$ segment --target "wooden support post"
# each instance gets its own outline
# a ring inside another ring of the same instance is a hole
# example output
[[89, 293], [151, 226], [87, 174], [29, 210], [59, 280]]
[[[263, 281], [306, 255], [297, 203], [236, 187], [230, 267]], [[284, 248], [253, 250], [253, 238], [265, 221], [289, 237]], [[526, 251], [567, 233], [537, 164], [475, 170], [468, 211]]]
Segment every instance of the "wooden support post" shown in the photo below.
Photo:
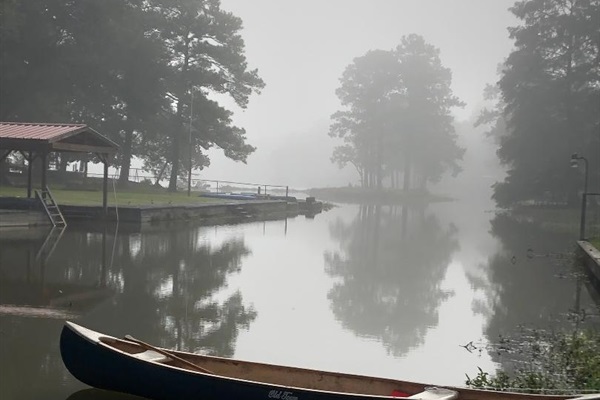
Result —
[[32, 197], [32, 178], [33, 162], [34, 158], [33, 153], [32, 151], [29, 151], [26, 156], [26, 157], [28, 164], [28, 172], [27, 170], [28, 176], [27, 193], [27, 197], [30, 198]]
[[108, 155], [103, 153], [100, 157], [104, 165], [103, 182], [103, 215], [105, 219], [108, 217], [107, 190], [108, 192]]
[[47, 179], [48, 157], [47, 159], [48, 153], [44, 151], [41, 155], [42, 170], [41, 183], [42, 196], [45, 198], [45, 192], [47, 185]]

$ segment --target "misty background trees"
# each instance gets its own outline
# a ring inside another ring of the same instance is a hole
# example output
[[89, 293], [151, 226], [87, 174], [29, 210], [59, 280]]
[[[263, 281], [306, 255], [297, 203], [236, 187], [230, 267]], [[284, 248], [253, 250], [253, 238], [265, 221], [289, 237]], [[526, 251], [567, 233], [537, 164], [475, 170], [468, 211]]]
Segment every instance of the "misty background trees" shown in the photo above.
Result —
[[462, 104], [451, 92], [451, 71], [441, 65], [439, 50], [429, 44], [420, 35], [412, 34], [402, 38], [401, 42], [393, 51], [373, 50], [358, 58], [346, 68], [341, 79], [341, 84], [336, 93], [345, 109], [333, 114], [330, 135], [342, 138], [345, 143], [334, 150], [332, 160], [342, 166], [350, 163], [358, 170], [362, 187], [382, 189], [385, 178], [392, 188], [412, 189], [414, 184], [420, 189], [425, 189], [427, 182], [438, 180], [447, 168], [458, 173], [458, 163], [464, 151], [457, 145], [451, 109]]
[[[64, 2], [59, 0], [44, 0], [33, 2], [9, 0], [3, 2], [0, 32], [0, 88], [0, 121], [84, 122], [105, 134], [120, 145], [120, 181], [127, 182], [132, 157], [141, 158], [145, 167], [160, 176], [169, 172], [169, 189], [174, 190], [183, 165], [200, 169], [210, 162], [204, 151], [213, 146], [221, 147], [227, 157], [243, 162], [255, 148], [246, 143], [245, 130], [233, 125], [230, 112], [209, 96], [216, 93], [231, 97], [240, 108], [245, 108], [252, 93], [259, 92], [264, 85], [256, 70], [249, 69], [244, 53], [244, 42], [240, 34], [242, 20], [221, 9], [219, 0], [194, 1], [156, 0], [148, 1], [122, 0]], [[66, 168], [67, 156], [60, 155], [60, 168]]]

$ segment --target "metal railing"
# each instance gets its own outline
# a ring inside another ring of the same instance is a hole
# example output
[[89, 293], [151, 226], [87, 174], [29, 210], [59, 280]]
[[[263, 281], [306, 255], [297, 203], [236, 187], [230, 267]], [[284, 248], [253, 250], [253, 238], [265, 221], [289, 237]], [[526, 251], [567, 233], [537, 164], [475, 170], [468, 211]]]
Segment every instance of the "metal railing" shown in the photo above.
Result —
[[[225, 180], [207, 179], [201, 177], [200, 174], [192, 174], [190, 185], [190, 190], [196, 192], [226, 193], [235, 192], [243, 192], [261, 195], [266, 195], [279, 192], [285, 193], [286, 198], [289, 194], [289, 186], [261, 183], [246, 182]], [[147, 181], [151, 184], [156, 184], [158, 176], [152, 173], [139, 168], [130, 168], [128, 182], [140, 183]], [[120, 169], [109, 169], [109, 179], [118, 181], [120, 174]], [[181, 179], [178, 182], [178, 188], [184, 190], [188, 188], [188, 183]], [[104, 174], [98, 173], [88, 172], [87, 177], [102, 178]], [[158, 183], [165, 188], [168, 184], [168, 179], [163, 177]]]

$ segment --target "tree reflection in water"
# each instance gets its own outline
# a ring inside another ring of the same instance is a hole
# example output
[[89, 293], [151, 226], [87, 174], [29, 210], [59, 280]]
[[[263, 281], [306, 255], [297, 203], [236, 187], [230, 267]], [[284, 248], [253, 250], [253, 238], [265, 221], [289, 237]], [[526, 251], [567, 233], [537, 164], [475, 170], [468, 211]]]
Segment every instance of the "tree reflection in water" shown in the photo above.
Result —
[[[492, 234], [502, 242], [502, 250], [489, 258], [488, 263], [480, 266], [481, 275], [470, 274], [469, 279], [475, 288], [483, 290], [485, 294], [474, 305], [475, 311], [486, 316], [488, 321], [485, 331], [487, 339], [493, 349], [502, 337], [518, 341], [522, 332], [534, 329], [547, 330], [553, 332], [570, 331], [592, 326], [600, 327], [599, 311], [582, 282], [583, 277], [575, 256], [575, 238], [571, 234], [545, 230], [538, 224], [506, 214], [498, 214], [492, 221]], [[526, 354], [521, 354], [493, 351], [491, 354], [495, 362], [500, 363], [503, 369], [510, 371], [516, 362], [520, 362], [530, 356]]]
[[251, 253], [241, 239], [234, 239], [215, 245], [205, 238], [206, 228], [192, 228], [173, 227], [159, 232], [117, 236], [113, 266], [108, 268], [108, 282], [122, 286], [116, 309], [119, 329], [166, 347], [229, 356], [233, 355], [235, 339], [240, 328], [247, 327], [256, 315], [252, 308], [245, 308], [240, 292], [226, 293], [227, 278], [240, 270], [243, 258]]
[[441, 283], [452, 255], [458, 249], [457, 230], [453, 225], [443, 228], [435, 215], [427, 213], [424, 208], [411, 208], [407, 206], [361, 206], [358, 216], [348, 224], [339, 219], [330, 226], [331, 236], [340, 242], [341, 251], [325, 253], [327, 273], [340, 279], [329, 293], [333, 311], [344, 327], [360, 335], [381, 340], [388, 352], [397, 356], [403, 355], [410, 349], [422, 343], [427, 329], [438, 324], [438, 308], [452, 293], [442, 290]]
[[[0, 287], [18, 287], [10, 292], [10, 304], [31, 305], [32, 300], [60, 298], [66, 288], [77, 295], [66, 308], [77, 310], [78, 322], [93, 329], [117, 336], [129, 334], [160, 346], [227, 356], [233, 356], [238, 331], [249, 325], [256, 317], [256, 312], [244, 303], [240, 292], [226, 289], [228, 278], [240, 270], [243, 258], [251, 253], [241, 237], [214, 244], [206, 235], [207, 227], [176, 226], [149, 232], [124, 232], [123, 228], [116, 236], [112, 229], [93, 231], [72, 226], [68, 228], [46, 265], [31, 260], [44, 238], [14, 241], [7, 234], [0, 238]], [[62, 366], [58, 349], [58, 340], [62, 319], [30, 318], [0, 315], [2, 330], [0, 372], [26, 378], [37, 383], [27, 388], [18, 383], [24, 380], [15, 378], [1, 387], [0, 398], [27, 398], [28, 394], [45, 392], [44, 387], [56, 387], [56, 382], [68, 380], [73, 388], [80, 387]], [[85, 305], [78, 300], [99, 289], [110, 292], [109, 296]]]

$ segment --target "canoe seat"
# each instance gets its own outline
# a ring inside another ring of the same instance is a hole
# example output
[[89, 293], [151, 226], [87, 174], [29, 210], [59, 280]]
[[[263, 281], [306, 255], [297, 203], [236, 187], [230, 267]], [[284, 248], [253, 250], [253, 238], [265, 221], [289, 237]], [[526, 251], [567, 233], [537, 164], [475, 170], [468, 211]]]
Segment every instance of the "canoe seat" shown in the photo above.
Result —
[[145, 351], [140, 353], [136, 353], [132, 355], [139, 359], [144, 361], [159, 362], [164, 362], [170, 359], [166, 356], [162, 354], [152, 350], [147, 350]]
[[458, 399], [458, 393], [449, 389], [432, 387], [433, 388], [426, 388], [425, 392], [418, 393], [406, 398], [410, 399], [431, 400], [447, 400]]

